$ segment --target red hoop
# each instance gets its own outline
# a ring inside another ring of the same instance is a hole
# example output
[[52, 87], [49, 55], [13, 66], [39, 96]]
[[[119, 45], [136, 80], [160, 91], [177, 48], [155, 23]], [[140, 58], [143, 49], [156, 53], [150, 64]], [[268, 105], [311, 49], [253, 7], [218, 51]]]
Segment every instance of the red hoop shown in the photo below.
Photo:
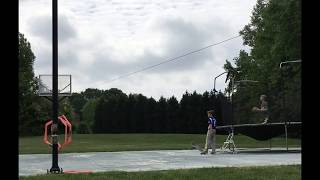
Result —
[[[64, 115], [62, 115], [57, 118], [64, 124], [65, 128], [65, 136], [64, 143], [61, 145], [58, 141], [58, 148], [59, 150], [65, 146], [71, 143], [72, 141], [72, 125]], [[49, 145], [52, 146], [52, 144], [48, 139], [48, 126], [52, 124], [53, 123], [52, 119], [45, 124], [44, 140], [43, 138], [44, 142], [44, 143]]]

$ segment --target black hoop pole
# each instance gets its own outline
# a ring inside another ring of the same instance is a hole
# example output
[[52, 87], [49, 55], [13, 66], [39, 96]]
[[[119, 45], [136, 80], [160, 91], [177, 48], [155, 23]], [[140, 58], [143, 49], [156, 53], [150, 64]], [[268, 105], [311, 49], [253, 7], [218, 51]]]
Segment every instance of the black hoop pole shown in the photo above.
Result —
[[282, 104], [283, 108], [283, 109], [281, 110], [285, 112], [285, 129], [286, 143], [286, 148], [288, 152], [288, 144], [287, 137], [288, 139], [287, 130], [287, 117], [288, 117], [286, 112], [285, 111], [286, 109], [285, 88], [284, 84], [285, 80], [284, 74], [281, 70], [283, 64], [292, 63], [300, 63], [303, 61], [300, 59], [292, 61], [286, 61], [282, 62], [279, 64], [280, 70], [281, 79], [281, 83], [283, 94], [282, 92], [283, 96]]
[[234, 81], [235, 77], [233, 77], [232, 80], [231, 95], [231, 111], [232, 121], [232, 125], [236, 124], [234, 122], [234, 101], [233, 103], [234, 99], [233, 101], [234, 96], [233, 98], [234, 85]]
[[58, 4], [57, 0], [52, 0], [52, 44], [53, 42], [52, 51], [52, 85], [53, 89], [52, 94], [53, 109], [52, 118], [53, 122], [51, 127], [52, 145], [52, 166], [50, 170], [51, 173], [61, 173], [60, 169], [58, 165], [58, 134], [57, 136], [58, 130], [58, 110], [59, 106], [58, 93], [58, 8]]
[[216, 79], [220, 76], [228, 72], [224, 72], [220, 74], [214, 78], [214, 90], [213, 90], [215, 95], [216, 91], [217, 92], [215, 88], [216, 83]]

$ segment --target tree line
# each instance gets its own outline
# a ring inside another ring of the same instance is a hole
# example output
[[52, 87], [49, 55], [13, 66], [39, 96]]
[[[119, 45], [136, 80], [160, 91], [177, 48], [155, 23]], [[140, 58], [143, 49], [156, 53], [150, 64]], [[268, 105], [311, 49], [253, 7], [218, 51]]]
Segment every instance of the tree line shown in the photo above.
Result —
[[222, 106], [230, 107], [230, 103], [222, 93], [214, 94], [213, 91], [209, 92], [205, 92], [202, 94], [185, 92], [181, 98], [180, 102], [173, 96], [167, 99], [161, 96], [157, 102], [153, 97], [148, 98], [141, 94], [131, 94], [127, 95], [117, 88], [112, 88], [108, 90], [87, 89], [83, 92], [74, 94], [71, 98], [71, 105], [81, 107], [78, 103], [82, 103], [83, 108], [75, 110], [82, 116], [79, 133], [205, 133], [207, 129], [207, 118], [206, 111], [213, 109], [217, 112], [215, 115], [218, 120], [218, 125], [231, 123], [230, 112], [221, 113], [229, 109]]

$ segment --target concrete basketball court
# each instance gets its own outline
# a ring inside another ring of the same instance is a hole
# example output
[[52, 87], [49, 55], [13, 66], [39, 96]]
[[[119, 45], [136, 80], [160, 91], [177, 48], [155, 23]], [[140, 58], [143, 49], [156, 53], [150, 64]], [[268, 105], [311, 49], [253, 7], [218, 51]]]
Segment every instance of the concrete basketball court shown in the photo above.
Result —
[[[282, 149], [273, 148], [272, 151], [268, 150], [250, 149], [239, 149], [237, 154], [235, 154], [224, 152], [217, 150], [217, 154], [200, 155], [199, 150], [168, 150], [146, 151], [134, 151], [110, 152], [71, 153], [59, 154], [59, 167], [65, 171], [72, 170], [89, 170], [93, 172], [112, 171], [139, 171], [162, 170], [192, 168], [215, 167], [232, 167], [253, 166], [276, 165], [282, 165], [301, 164], [301, 153], [300, 149], [291, 149], [287, 152]], [[52, 164], [52, 154], [30, 154], [28, 155], [19, 155], [19, 176], [24, 176], [42, 174], [46, 174], [48, 169], [50, 169]]]

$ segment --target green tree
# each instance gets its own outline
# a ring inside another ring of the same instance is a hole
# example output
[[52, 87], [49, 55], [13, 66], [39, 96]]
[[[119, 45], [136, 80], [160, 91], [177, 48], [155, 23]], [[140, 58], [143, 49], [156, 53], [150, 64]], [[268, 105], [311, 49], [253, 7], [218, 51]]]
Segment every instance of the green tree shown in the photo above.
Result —
[[157, 127], [155, 128], [159, 130], [157, 132], [161, 133], [166, 132], [167, 128], [167, 116], [168, 112], [167, 108], [168, 108], [166, 97], [165, 99], [163, 96], [161, 96], [157, 104], [157, 111], [156, 109], [157, 116], [156, 125]]
[[157, 119], [157, 115], [156, 111], [157, 105], [157, 101], [153, 98], [152, 97], [148, 99], [146, 107], [146, 113], [145, 117], [146, 121], [146, 131], [147, 133], [151, 133], [155, 132], [156, 127], [155, 126]]
[[70, 102], [73, 108], [76, 113], [80, 114], [83, 107], [87, 102], [89, 100], [86, 100], [84, 94], [82, 93], [72, 93], [72, 95], [70, 97]]
[[95, 88], [88, 88], [83, 92], [81, 93], [82, 95], [86, 100], [99, 98], [103, 93], [103, 91]]
[[81, 126], [86, 126], [86, 127], [88, 130], [88, 132], [92, 132], [93, 127], [94, 123], [95, 115], [95, 111], [98, 99], [90, 99], [83, 107], [81, 111], [82, 115], [82, 119], [81, 124], [84, 124]]
[[240, 31], [244, 41], [244, 45], [251, 46], [250, 54], [240, 50], [239, 56], [233, 59], [236, 67], [230, 67], [230, 62], [227, 61], [224, 67], [228, 70], [237, 69], [236, 79], [249, 79], [259, 81], [257, 85], [242, 84], [235, 86], [236, 91], [233, 98], [236, 109], [237, 117], [239, 122], [247, 118], [247, 122], [261, 122], [250, 112], [250, 107], [255, 106], [259, 104], [259, 94], [267, 94], [269, 103], [269, 108], [271, 115], [270, 121], [285, 121], [289, 120], [300, 121], [301, 107], [301, 76], [300, 65], [289, 65], [289, 69], [284, 68], [280, 70], [279, 65], [282, 61], [301, 59], [301, 0], [258, 0], [251, 17], [251, 22]]
[[99, 100], [97, 101], [95, 114], [94, 121], [94, 129], [93, 127], [94, 132], [101, 133], [109, 133], [122, 132], [125, 127], [126, 115], [126, 111], [127, 95], [122, 92], [121, 90], [114, 88], [113, 88], [103, 92], [103, 94]]
[[104, 110], [107, 102], [108, 101], [104, 98], [99, 98], [97, 102], [96, 108], [95, 111], [95, 116], [93, 130], [94, 133], [103, 133], [107, 131], [107, 130], [106, 123], [107, 125], [106, 118], [106, 114]]
[[175, 97], [173, 96], [167, 100], [167, 123], [166, 121], [167, 128], [167, 132], [170, 133], [176, 133], [180, 124], [178, 124], [179, 120], [178, 121], [179, 115], [179, 103]]
[[18, 61], [19, 69], [18, 74], [19, 72], [19, 90], [18, 94], [19, 104], [19, 135], [31, 135], [35, 134], [39, 135], [42, 131], [41, 124], [41, 120], [39, 117], [41, 111], [41, 107], [39, 106], [37, 97], [36, 96], [37, 84], [36, 80], [34, 76], [33, 65], [36, 57], [35, 56], [31, 49], [31, 45], [27, 40], [22, 33], [19, 33]]
[[[66, 117], [72, 125], [73, 132], [78, 132], [78, 128], [79, 128], [81, 122], [78, 113], [75, 112], [73, 107], [70, 101], [69, 97], [68, 97], [64, 99], [59, 101], [59, 115], [63, 115], [66, 116]], [[64, 133], [64, 126], [61, 122], [59, 125], [62, 133]]]

